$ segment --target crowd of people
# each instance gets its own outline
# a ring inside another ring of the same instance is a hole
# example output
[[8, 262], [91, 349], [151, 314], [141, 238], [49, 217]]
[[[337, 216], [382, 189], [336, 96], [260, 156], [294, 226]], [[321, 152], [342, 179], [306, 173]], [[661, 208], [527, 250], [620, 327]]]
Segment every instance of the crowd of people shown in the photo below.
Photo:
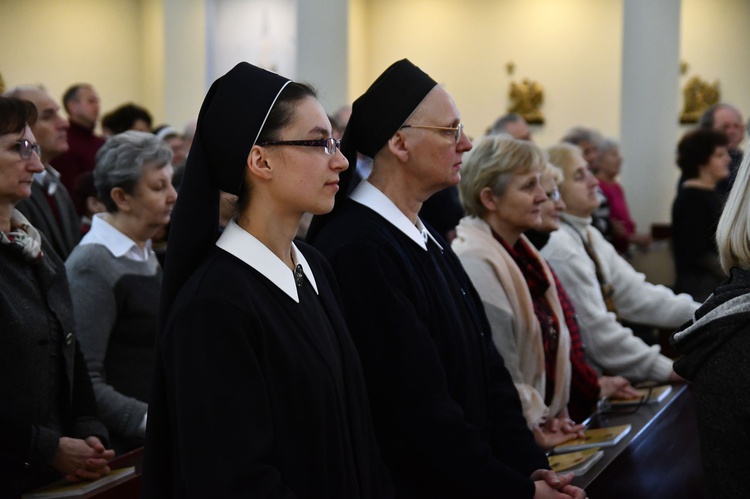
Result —
[[[742, 470], [720, 451], [729, 446], [744, 454], [748, 445], [717, 435], [711, 422], [745, 399], [746, 391], [723, 393], [712, 388], [733, 369], [742, 370], [750, 261], [747, 209], [750, 167], [739, 146], [744, 136], [740, 111], [725, 103], [709, 108], [696, 129], [687, 131], [676, 147], [681, 177], [672, 212], [672, 243], [677, 279], [672, 288], [652, 284], [628, 262], [633, 251], [650, 247], [651, 235], [636, 231], [619, 177], [623, 160], [618, 142], [586, 127], [574, 127], [556, 144], [541, 149], [521, 115], [503, 115], [473, 142], [464, 132], [460, 111], [446, 89], [406, 58], [389, 66], [353, 104], [327, 116], [312, 87], [242, 62], [212, 84], [198, 115], [182, 132], [168, 125], [154, 126], [149, 111], [127, 102], [100, 118], [104, 136], [97, 135], [100, 101], [92, 84], [74, 84], [61, 96], [62, 109], [42, 86], [17, 86], [0, 96], [0, 234], [1, 316], [0, 393], [17, 402], [0, 408], [0, 476], [7, 487], [0, 497], [12, 497], [56, 479], [91, 480], [107, 474], [113, 456], [144, 446], [143, 497], [452, 497], [585, 498], [570, 474], [553, 473], [545, 454], [556, 445], [583, 436], [584, 424], [603, 398], [636, 398], [636, 383], [694, 381], [708, 487], [731, 496]], [[681, 331], [672, 340], [683, 357], [676, 363], [631, 329], [632, 323]]]

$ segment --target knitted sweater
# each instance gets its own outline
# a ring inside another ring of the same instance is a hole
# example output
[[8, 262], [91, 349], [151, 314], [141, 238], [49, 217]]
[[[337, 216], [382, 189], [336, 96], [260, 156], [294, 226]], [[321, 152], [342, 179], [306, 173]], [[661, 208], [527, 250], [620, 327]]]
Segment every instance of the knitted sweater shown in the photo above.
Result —
[[660, 354], [659, 346], [648, 346], [620, 323], [614, 313], [608, 312], [597, 277], [594, 263], [585, 250], [582, 238], [590, 234], [593, 248], [600, 262], [603, 276], [614, 288], [614, 301], [620, 318], [635, 323], [675, 328], [690, 318], [699, 305], [687, 295], [676, 295], [666, 287], [645, 282], [645, 276], [633, 269], [590, 223], [590, 219], [563, 214], [564, 223], [559, 230], [553, 233], [541, 253], [555, 270], [578, 311], [581, 334], [591, 364], [606, 373], [621, 375], [633, 380], [667, 381], [672, 369], [672, 360]]
[[105, 246], [98, 244], [87, 244], [76, 247], [66, 262], [81, 345], [92, 380], [101, 418], [113, 434], [116, 443], [124, 448], [142, 445], [142, 424], [147, 407], [151, 369], [153, 363], [162, 272], [155, 255], [151, 253], [146, 262], [134, 261], [125, 257], [114, 257]]

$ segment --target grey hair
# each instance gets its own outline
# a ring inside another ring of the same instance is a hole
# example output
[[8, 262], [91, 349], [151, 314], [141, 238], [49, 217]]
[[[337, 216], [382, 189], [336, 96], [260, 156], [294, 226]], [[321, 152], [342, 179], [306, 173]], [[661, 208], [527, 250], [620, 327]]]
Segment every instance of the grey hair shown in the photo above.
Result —
[[509, 123], [513, 123], [522, 121], [523, 119], [519, 114], [515, 113], [508, 113], [498, 118], [491, 127], [487, 130], [487, 135], [497, 135], [503, 133], [507, 133], [507, 126]]
[[24, 99], [24, 95], [29, 92], [47, 91], [43, 85], [39, 84], [40, 85], [20, 85], [9, 89], [5, 91], [2, 95], [5, 97]]
[[113, 213], [118, 211], [117, 205], [111, 196], [111, 190], [118, 187], [129, 194], [133, 194], [136, 185], [142, 176], [146, 165], [162, 168], [171, 162], [173, 153], [168, 145], [151, 133], [135, 131], [127, 131], [109, 138], [96, 154], [95, 158], [94, 181], [98, 196], [104, 204], [108, 212]]
[[583, 142], [588, 142], [597, 145], [602, 141], [602, 137], [600, 133], [594, 130], [580, 126], [576, 126], [567, 131], [565, 135], [561, 140], [563, 142], [579, 145]]
[[597, 145], [597, 149], [599, 154], [603, 154], [612, 149], [619, 149], [620, 145], [618, 141], [612, 138], [607, 137], [602, 139]]
[[731, 104], [720, 102], [721, 103], [714, 104], [707, 108], [700, 117], [698, 121], [698, 127], [706, 129], [714, 129], [714, 117], [717, 110], [722, 109], [729, 109], [733, 111], [737, 116], [741, 116], [741, 114], [737, 108]]

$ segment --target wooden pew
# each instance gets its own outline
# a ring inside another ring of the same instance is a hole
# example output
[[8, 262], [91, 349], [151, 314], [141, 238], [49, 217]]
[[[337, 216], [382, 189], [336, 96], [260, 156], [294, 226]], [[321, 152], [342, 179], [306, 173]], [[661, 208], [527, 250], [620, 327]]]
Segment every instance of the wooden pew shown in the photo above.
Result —
[[135, 466], [136, 473], [124, 481], [116, 484], [110, 487], [104, 488], [87, 497], [99, 499], [131, 499], [140, 498], [141, 476], [143, 457], [143, 447], [114, 458], [110, 464], [111, 469], [117, 469], [131, 466]]
[[[673, 386], [672, 392], [659, 404], [643, 404], [637, 411], [627, 414], [607, 414], [593, 417], [589, 423], [592, 428], [630, 424], [632, 428], [630, 434], [614, 447], [604, 448], [604, 457], [585, 474], [574, 479], [574, 484], [585, 489], [591, 498], [624, 499], [661, 497], [666, 498], [697, 499], [703, 498], [704, 494], [697, 426], [692, 395], [687, 385], [678, 384]], [[131, 466], [136, 466], [136, 473], [125, 481], [103, 489], [88, 497], [99, 499], [130, 499], [140, 497], [141, 476], [143, 447], [115, 458], [110, 465], [114, 469]]]
[[698, 499], [704, 497], [703, 481], [697, 425], [692, 394], [687, 385], [673, 385], [672, 391], [660, 404], [643, 404], [635, 413], [595, 416], [591, 421], [591, 428], [629, 424], [633, 425], [630, 434], [614, 447], [604, 448], [604, 457], [585, 474], [574, 479], [574, 484], [584, 488], [591, 498], [623, 499], [644, 498], [665, 498]]

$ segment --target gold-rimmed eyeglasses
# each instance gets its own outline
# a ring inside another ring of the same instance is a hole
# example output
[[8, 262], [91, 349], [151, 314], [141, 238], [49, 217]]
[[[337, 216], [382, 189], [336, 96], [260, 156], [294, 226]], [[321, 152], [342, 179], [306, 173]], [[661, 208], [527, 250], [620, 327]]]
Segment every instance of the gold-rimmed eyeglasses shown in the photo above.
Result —
[[460, 122], [457, 126], [453, 127], [436, 126], [426, 125], [420, 125], [416, 124], [412, 125], [405, 125], [401, 126], [401, 129], [406, 128], [413, 128], [432, 129], [442, 131], [451, 131], [455, 133], [455, 141], [458, 142], [460, 141], [464, 125]]

